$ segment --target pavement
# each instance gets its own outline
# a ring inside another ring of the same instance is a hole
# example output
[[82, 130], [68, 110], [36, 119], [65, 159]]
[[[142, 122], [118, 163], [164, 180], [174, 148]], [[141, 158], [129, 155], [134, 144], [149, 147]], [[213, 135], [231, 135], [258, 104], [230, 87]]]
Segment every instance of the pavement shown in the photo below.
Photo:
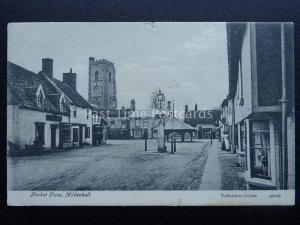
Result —
[[218, 158], [221, 151], [221, 142], [214, 140], [212, 145], [209, 150], [208, 157], [206, 165], [202, 179], [199, 190], [221, 190], [222, 187], [221, 172], [219, 160]]

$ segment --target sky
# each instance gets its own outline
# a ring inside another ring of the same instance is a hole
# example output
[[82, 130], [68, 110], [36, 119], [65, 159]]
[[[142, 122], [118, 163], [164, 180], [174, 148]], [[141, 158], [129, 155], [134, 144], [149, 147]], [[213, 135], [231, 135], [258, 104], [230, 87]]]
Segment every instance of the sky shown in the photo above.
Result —
[[210, 109], [219, 108], [222, 101], [228, 94], [228, 69], [226, 23], [141, 23], [12, 23], [8, 25], [8, 60], [36, 73], [42, 70], [42, 58], [52, 58], [54, 62], [54, 77], [62, 81], [62, 73], [69, 72], [70, 68], [77, 74], [77, 90], [84, 98], [88, 99], [88, 60], [90, 56], [96, 59], [106, 59], [114, 63], [116, 71], [117, 93], [118, 108], [123, 106], [127, 108], [130, 106], [130, 99], [136, 99], [136, 109], [142, 110], [149, 108], [151, 92], [160, 88], [168, 100], [174, 100], [176, 111], [184, 110], [184, 105], [188, 105], [191, 110], [197, 102], [198, 109]]

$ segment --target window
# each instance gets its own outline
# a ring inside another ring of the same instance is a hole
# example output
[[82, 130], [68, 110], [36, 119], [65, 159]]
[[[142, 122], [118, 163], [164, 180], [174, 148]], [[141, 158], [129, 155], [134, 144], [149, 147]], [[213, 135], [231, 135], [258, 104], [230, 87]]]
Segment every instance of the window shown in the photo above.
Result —
[[90, 137], [90, 127], [85, 127], [85, 139], [89, 139]]
[[89, 119], [90, 110], [88, 108], [86, 111], [86, 119]]
[[251, 121], [249, 125], [250, 125], [250, 165], [251, 177], [261, 178], [264, 179], [271, 180], [271, 158], [270, 135], [270, 125], [268, 120], [264, 121]]
[[78, 142], [79, 140], [79, 129], [77, 128], [73, 128], [73, 142]]
[[144, 120], [143, 122], [143, 126], [144, 128], [148, 128], [148, 120]]
[[126, 124], [125, 120], [122, 120], [121, 123], [122, 126], [125, 126]]
[[141, 130], [134, 130], [134, 137], [137, 138], [141, 137]]
[[77, 111], [76, 108], [74, 108], [73, 112], [73, 116], [75, 119], [77, 115]]
[[61, 98], [60, 107], [60, 111], [63, 112], [67, 112], [67, 105], [64, 98]]
[[241, 122], [240, 129], [240, 134], [241, 142], [240, 151], [245, 151], [246, 145], [246, 124], [242, 123]]
[[36, 95], [36, 101], [37, 107], [43, 109], [44, 107], [44, 103], [45, 95], [41, 84], [40, 84], [37, 90]]
[[140, 127], [140, 120], [135, 120], [135, 125], [136, 127]]
[[111, 77], [112, 79], [111, 74], [111, 72], [109, 72], [109, 82], [112, 82], [111, 79], [112, 81]]
[[45, 143], [45, 123], [38, 122], [36, 123], [35, 124], [35, 140], [38, 145], [44, 145]]
[[43, 110], [44, 106], [44, 98], [41, 91], [40, 91], [37, 97], [37, 106], [38, 108], [42, 108]]
[[115, 125], [115, 121], [111, 121], [111, 126], [114, 126]]
[[211, 138], [210, 131], [203, 131], [203, 139], [210, 139]]
[[98, 71], [96, 71], [95, 74], [95, 81], [98, 81]]

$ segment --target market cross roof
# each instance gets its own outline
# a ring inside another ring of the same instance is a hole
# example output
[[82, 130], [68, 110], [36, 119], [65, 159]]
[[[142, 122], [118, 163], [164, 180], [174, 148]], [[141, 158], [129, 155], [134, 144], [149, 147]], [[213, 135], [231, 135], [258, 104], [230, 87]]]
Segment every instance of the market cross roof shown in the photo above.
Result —
[[[166, 121], [165, 124], [165, 130], [194, 130], [196, 129], [192, 127], [175, 117], [172, 117]], [[158, 127], [154, 128], [157, 129], [157, 128]]]

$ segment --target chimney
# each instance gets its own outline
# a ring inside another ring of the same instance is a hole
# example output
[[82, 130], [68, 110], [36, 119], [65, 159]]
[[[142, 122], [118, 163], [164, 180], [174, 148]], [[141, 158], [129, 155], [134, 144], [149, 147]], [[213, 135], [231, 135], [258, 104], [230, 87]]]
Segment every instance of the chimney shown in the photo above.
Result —
[[188, 105], [185, 105], [185, 115], [188, 111]]
[[197, 110], [197, 104], [195, 104], [195, 113]]
[[130, 109], [131, 111], [135, 111], [135, 100], [133, 99], [131, 99], [130, 105]]
[[68, 73], [63, 73], [63, 81], [64, 83], [69, 85], [70, 86], [75, 90], [76, 90], [76, 81], [77, 77], [76, 73], [74, 73], [72, 72], [72, 68], [70, 68], [70, 72]]
[[167, 111], [170, 112], [171, 110], [171, 101], [168, 101], [167, 104]]
[[42, 72], [48, 76], [49, 78], [53, 78], [53, 59], [47, 58], [43, 58], [42, 61]]

